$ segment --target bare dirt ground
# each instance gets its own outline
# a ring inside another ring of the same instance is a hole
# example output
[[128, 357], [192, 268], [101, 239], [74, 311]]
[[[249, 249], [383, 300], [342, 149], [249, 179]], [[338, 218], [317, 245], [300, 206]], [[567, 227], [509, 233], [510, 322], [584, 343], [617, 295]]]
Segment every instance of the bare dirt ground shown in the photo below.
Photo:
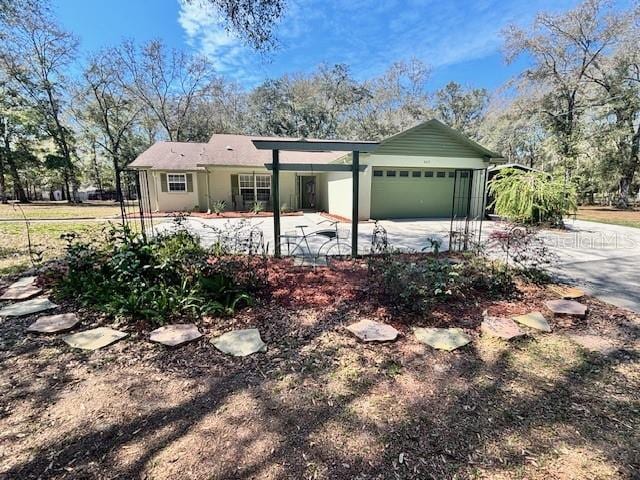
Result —
[[[553, 334], [534, 333], [511, 344], [478, 335], [482, 309], [494, 315], [524, 313], [531, 308], [543, 310], [543, 301], [553, 297], [546, 288], [521, 284], [516, 297], [500, 301], [470, 299], [464, 304], [441, 306], [424, 319], [399, 316], [372, 301], [363, 270], [296, 270], [288, 266], [272, 278], [273, 296], [231, 318], [207, 318], [201, 322], [202, 340], [173, 350], [147, 342], [148, 328], [123, 327], [131, 336], [107, 348], [90, 354], [69, 349], [58, 336], [35, 336], [24, 332], [33, 318], [5, 319], [0, 326], [0, 478], [99, 479], [424, 479], [463, 478], [592, 479], [637, 478], [640, 474], [640, 316], [586, 298], [590, 311], [585, 320], [553, 319]], [[240, 359], [221, 355], [209, 342], [210, 337], [238, 327], [259, 327], [269, 351]], [[414, 342], [411, 326], [460, 326], [473, 336], [473, 343], [453, 353], [438, 352]], [[361, 318], [383, 319], [403, 333], [395, 343], [380, 345], [361, 344], [343, 328], [352, 321]], [[581, 348], [570, 335], [589, 335], [607, 342], [600, 352]], [[80, 311], [86, 327], [107, 321]]]

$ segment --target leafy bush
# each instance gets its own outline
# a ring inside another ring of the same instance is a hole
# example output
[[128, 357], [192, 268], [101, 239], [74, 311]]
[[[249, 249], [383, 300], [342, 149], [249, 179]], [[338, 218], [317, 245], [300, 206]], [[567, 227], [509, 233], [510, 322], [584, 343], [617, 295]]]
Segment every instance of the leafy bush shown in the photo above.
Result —
[[562, 179], [549, 177], [545, 172], [525, 172], [512, 168], [508, 168], [501, 171], [489, 184], [489, 192], [494, 198], [493, 205], [498, 215], [514, 222], [530, 224], [548, 223], [554, 225], [562, 225], [563, 217], [567, 214], [575, 212], [577, 208], [577, 196], [574, 187], [564, 183]]
[[488, 246], [495, 249], [504, 256], [504, 262], [507, 267], [514, 269], [516, 273], [531, 281], [538, 283], [544, 283], [549, 281], [550, 277], [547, 271], [556, 259], [556, 255], [552, 253], [546, 245], [543, 239], [538, 236], [538, 231], [533, 228], [515, 225], [511, 225], [503, 229], [492, 231], [489, 236]]
[[107, 233], [105, 242], [82, 242], [74, 235], [67, 235], [66, 274], [58, 284], [58, 294], [63, 297], [77, 299], [82, 303], [113, 315], [150, 320], [161, 325], [172, 317], [183, 316], [193, 317], [204, 314], [231, 314], [237, 308], [251, 303], [253, 297], [266, 283], [266, 274], [258, 259], [234, 257], [213, 257], [201, 247], [198, 238], [184, 229], [157, 235], [148, 241], [126, 228], [111, 228]]
[[513, 290], [513, 282], [510, 274], [504, 266], [477, 256], [464, 256], [458, 259], [419, 255], [405, 255], [397, 253], [390, 253], [369, 258], [369, 272], [371, 284], [378, 290], [381, 299], [399, 310], [425, 314], [434, 304], [450, 299], [464, 300], [475, 291], [495, 293], [505, 293]]
[[213, 212], [217, 215], [220, 215], [226, 208], [226, 202], [223, 200], [217, 200], [219, 201], [214, 201], [212, 204], [212, 208]]

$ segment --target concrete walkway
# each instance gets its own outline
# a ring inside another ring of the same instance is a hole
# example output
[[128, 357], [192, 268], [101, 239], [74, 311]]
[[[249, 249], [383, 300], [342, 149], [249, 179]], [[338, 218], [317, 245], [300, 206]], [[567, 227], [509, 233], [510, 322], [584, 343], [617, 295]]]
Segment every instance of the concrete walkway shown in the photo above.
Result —
[[[542, 233], [545, 242], [558, 259], [552, 270], [560, 279], [579, 286], [600, 299], [640, 313], [640, 229], [576, 220], [568, 222], [566, 231], [548, 230]], [[450, 220], [403, 219], [399, 220], [386, 220], [379, 222], [387, 231], [390, 245], [396, 248], [418, 251], [429, 246], [428, 238], [435, 238], [442, 242], [441, 250], [447, 250]], [[212, 245], [217, 237], [214, 231], [207, 227], [223, 228], [227, 222], [232, 224], [246, 220], [248, 225], [262, 229], [269, 251], [273, 253], [273, 218], [225, 219], [204, 219], [192, 217], [185, 221], [189, 228], [200, 236], [205, 247]], [[329, 228], [325, 217], [315, 213], [309, 213], [302, 216], [286, 216], [281, 218], [281, 233], [300, 231], [300, 226], [304, 227], [306, 233], [322, 228]], [[362, 222], [359, 226], [359, 252], [369, 253], [374, 222]], [[486, 220], [483, 224], [483, 240], [486, 240], [491, 231], [501, 227], [501, 223]], [[159, 230], [171, 228], [169, 223], [157, 226]], [[341, 228], [350, 230], [350, 224], [341, 224]]]

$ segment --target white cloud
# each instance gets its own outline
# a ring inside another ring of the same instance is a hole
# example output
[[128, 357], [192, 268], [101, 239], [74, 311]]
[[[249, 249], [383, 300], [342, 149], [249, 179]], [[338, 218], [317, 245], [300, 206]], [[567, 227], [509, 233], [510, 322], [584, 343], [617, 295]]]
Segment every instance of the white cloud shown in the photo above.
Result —
[[187, 2], [183, 0], [179, 0], [179, 6], [178, 21], [185, 32], [188, 44], [210, 59], [218, 73], [224, 74], [240, 81], [247, 81], [253, 76], [250, 71], [251, 60], [254, 54], [237, 38], [226, 30], [217, 12], [210, 5], [197, 2]]
[[245, 46], [242, 41], [226, 31], [216, 12], [210, 7], [203, 7], [198, 1], [189, 3], [179, 0], [180, 4], [179, 21], [191, 46], [209, 57], [219, 72], [235, 79], [248, 86], [266, 78], [293, 72], [310, 70], [320, 63], [348, 63], [357, 77], [366, 78], [379, 74], [395, 61], [417, 57], [437, 69], [472, 60], [482, 59], [499, 51], [502, 41], [500, 30], [510, 22], [530, 22], [538, 9], [569, 7], [578, 0], [514, 0], [507, 2], [500, 0], [449, 0], [445, 2], [438, 0], [289, 0], [285, 14], [275, 29], [282, 47], [266, 59]]

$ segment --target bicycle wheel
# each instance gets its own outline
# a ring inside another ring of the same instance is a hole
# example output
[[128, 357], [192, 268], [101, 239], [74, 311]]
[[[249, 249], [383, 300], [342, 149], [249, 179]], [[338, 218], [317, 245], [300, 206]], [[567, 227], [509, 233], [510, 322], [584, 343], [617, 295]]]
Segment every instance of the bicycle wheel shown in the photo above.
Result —
[[334, 268], [341, 262], [351, 259], [351, 245], [346, 242], [331, 242], [335, 244], [330, 246], [325, 250], [324, 255], [326, 259], [326, 263], [329, 268]]

